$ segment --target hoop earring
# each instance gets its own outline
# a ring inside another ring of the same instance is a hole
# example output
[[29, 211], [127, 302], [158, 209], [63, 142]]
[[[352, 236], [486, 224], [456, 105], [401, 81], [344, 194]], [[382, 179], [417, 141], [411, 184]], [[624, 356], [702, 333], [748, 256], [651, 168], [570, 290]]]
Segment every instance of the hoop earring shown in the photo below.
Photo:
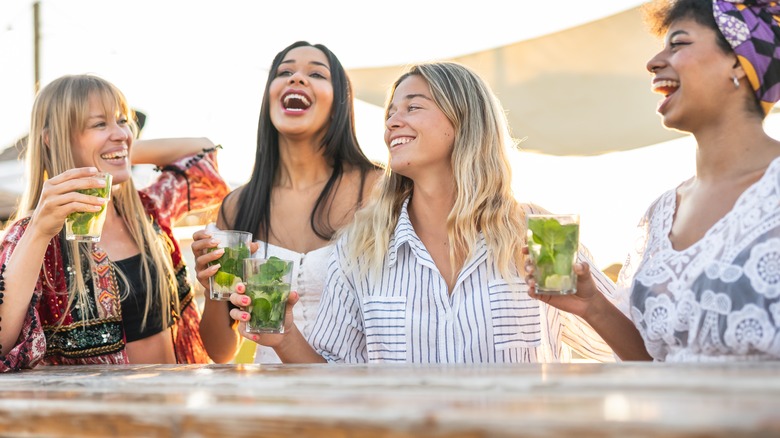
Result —
[[736, 76], [732, 76], [732, 80], [735, 87], [737, 90], [740, 86], [740, 83], [737, 77]]

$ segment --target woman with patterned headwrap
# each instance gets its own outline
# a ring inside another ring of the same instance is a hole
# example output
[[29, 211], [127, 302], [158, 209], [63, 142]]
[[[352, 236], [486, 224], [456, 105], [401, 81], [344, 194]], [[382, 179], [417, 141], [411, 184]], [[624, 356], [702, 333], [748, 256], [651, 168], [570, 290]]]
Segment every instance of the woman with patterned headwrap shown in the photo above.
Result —
[[[665, 33], [663, 49], [647, 63], [654, 91], [663, 95], [657, 109], [666, 127], [692, 134], [697, 143], [695, 176], [657, 198], [639, 223], [639, 235], [617, 282], [627, 288], [625, 311], [633, 323], [594, 291], [588, 276], [581, 276], [576, 296], [551, 298], [533, 295], [557, 307], [578, 314], [591, 324], [623, 359], [653, 359], [659, 361], [731, 361], [780, 359], [780, 150], [780, 143], [766, 134], [762, 122], [780, 96], [780, 6], [770, 1], [666, 0], [650, 3], [645, 12], [653, 29], [659, 37]], [[647, 354], [635, 348], [641, 338]]]

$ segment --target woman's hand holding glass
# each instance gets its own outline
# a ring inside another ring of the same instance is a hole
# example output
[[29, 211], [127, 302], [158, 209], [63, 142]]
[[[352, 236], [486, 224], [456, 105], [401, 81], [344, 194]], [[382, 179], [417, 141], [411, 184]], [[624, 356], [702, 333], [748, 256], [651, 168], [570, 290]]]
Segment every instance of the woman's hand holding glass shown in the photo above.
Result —
[[299, 301], [299, 294], [295, 291], [291, 291], [288, 298], [285, 308], [284, 327], [283, 333], [273, 334], [265, 333], [267, 334], [251, 333], [247, 332], [246, 326], [251, 317], [250, 313], [244, 310], [251, 302], [250, 297], [245, 294], [246, 290], [246, 285], [240, 282], [236, 288], [238, 290], [230, 296], [230, 302], [240, 309], [231, 309], [230, 313], [230, 317], [234, 320], [239, 322], [238, 332], [244, 337], [252, 341], [262, 345], [275, 348], [283, 345], [286, 337], [295, 331], [297, 332], [297, 328], [294, 323], [293, 310], [294, 305]]
[[96, 189], [105, 187], [106, 181], [95, 178], [98, 173], [98, 169], [91, 167], [70, 169], [49, 179], [44, 183], [36, 209], [33, 211], [30, 225], [30, 229], [43, 236], [48, 240], [59, 232], [63, 227], [68, 216], [73, 213], [78, 212], [94, 213], [100, 211], [108, 201], [106, 199], [81, 193], [77, 190]]
[[[574, 271], [577, 277], [577, 285], [575, 294], [565, 295], [542, 295], [536, 293], [536, 282], [534, 278], [535, 265], [530, 261], [530, 257], [526, 257], [525, 269], [526, 275], [525, 280], [529, 287], [528, 292], [529, 296], [542, 301], [549, 305], [578, 316], [588, 321], [589, 318], [598, 306], [600, 300], [607, 300], [598, 288], [590, 272], [590, 267], [587, 263], [577, 262], [574, 265]], [[528, 247], [524, 247], [522, 250], [525, 255], [528, 256]]]
[[[193, 241], [191, 245], [191, 249], [195, 257], [195, 265], [196, 277], [200, 283], [208, 293], [210, 288], [209, 279], [215, 275], [220, 268], [220, 263], [215, 263], [224, 253], [224, 248], [218, 248], [219, 244], [219, 240], [214, 238], [208, 228], [195, 232], [192, 237]], [[249, 245], [251, 253], [255, 252], [260, 245], [256, 242], [251, 242]]]

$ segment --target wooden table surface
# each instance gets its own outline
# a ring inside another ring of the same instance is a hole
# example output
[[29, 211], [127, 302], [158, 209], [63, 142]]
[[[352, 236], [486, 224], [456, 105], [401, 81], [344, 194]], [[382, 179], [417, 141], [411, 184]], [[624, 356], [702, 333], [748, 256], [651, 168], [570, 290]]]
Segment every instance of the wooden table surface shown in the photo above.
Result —
[[780, 363], [674, 365], [643, 363], [618, 364], [477, 365], [392, 365], [332, 365], [76, 366], [40, 367], [34, 370], [0, 375], [0, 436], [73, 437], [135, 436], [150, 437], [417, 437], [499, 437], [512, 436], [633, 437], [780, 436]]

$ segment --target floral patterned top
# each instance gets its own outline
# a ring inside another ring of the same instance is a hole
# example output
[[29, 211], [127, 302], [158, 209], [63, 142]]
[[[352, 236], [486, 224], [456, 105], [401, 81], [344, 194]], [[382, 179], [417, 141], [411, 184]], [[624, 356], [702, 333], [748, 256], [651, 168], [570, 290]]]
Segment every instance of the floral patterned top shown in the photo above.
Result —
[[652, 204], [639, 226], [641, 236], [620, 275], [618, 284], [631, 286], [630, 315], [640, 331], [650, 354], [658, 361], [732, 361], [780, 359], [780, 158], [776, 158], [769, 166], [762, 178], [742, 193], [732, 209], [710, 228], [702, 239], [685, 250], [676, 251], [668, 238], [676, 210], [676, 190], [668, 191]]
[[[16, 344], [6, 356], [0, 356], [0, 372], [31, 368], [39, 364], [121, 364], [128, 363], [116, 277], [105, 252], [95, 243], [92, 248], [93, 269], [86, 263], [83, 275], [91, 292], [92, 317], [83, 316], [76, 305], [60, 323], [67, 304], [67, 294], [70, 275], [78, 275], [66, 266], [61, 249], [62, 239], [56, 235], [49, 243], [27, 316]], [[186, 157], [166, 167], [154, 183], [139, 192], [144, 206], [160, 236], [169, 248], [178, 286], [180, 309], [171, 309], [175, 322], [172, 328], [174, 348], [178, 363], [208, 363], [208, 357], [198, 331], [200, 313], [193, 299], [193, 292], [179, 246], [172, 234], [172, 225], [189, 212], [218, 205], [230, 189], [218, 172], [215, 152], [208, 152]], [[0, 245], [0, 264], [8, 261], [30, 222], [28, 217], [12, 225], [7, 231]]]

